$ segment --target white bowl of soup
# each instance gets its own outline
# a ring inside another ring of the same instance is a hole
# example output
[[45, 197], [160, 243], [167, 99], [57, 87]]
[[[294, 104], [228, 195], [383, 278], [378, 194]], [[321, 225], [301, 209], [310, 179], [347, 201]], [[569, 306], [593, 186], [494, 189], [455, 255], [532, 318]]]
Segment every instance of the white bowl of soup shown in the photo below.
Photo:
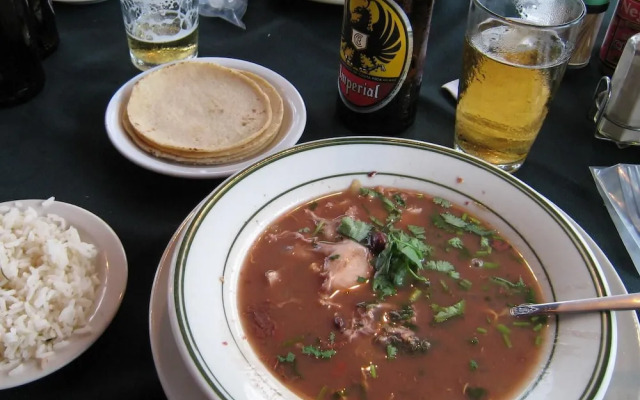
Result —
[[285, 150], [253, 165], [226, 180], [204, 200], [185, 233], [174, 258], [169, 285], [169, 306], [173, 333], [187, 366], [205, 394], [212, 399], [556, 399], [602, 399], [612, 373], [616, 347], [615, 315], [607, 312], [553, 317], [511, 317], [508, 312], [510, 306], [532, 302], [548, 302], [608, 295], [606, 280], [585, 242], [555, 206], [515, 177], [478, 160], [440, 146], [403, 139], [352, 137], [311, 142]]

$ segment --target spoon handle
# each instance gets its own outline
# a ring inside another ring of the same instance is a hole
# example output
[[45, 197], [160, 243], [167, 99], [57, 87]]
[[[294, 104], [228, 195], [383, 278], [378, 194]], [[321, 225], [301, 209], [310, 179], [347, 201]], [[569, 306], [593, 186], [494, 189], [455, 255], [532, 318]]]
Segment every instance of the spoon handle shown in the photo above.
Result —
[[640, 309], [640, 293], [628, 294], [587, 299], [564, 301], [551, 303], [537, 304], [524, 304], [510, 308], [510, 314], [513, 316], [520, 316], [542, 314], [553, 314], [569, 312], [582, 312], [612, 310], [627, 310]]

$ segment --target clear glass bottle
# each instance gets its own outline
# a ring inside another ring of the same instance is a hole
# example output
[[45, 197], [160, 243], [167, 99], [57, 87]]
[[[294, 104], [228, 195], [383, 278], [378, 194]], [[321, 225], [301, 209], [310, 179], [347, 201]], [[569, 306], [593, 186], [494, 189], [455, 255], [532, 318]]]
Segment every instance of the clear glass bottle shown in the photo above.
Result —
[[587, 13], [584, 18], [582, 26], [578, 34], [579, 35], [572, 55], [568, 64], [568, 68], [581, 68], [588, 65], [596, 40], [598, 34], [606, 12], [609, 6], [609, 0], [583, 0], [585, 4]]

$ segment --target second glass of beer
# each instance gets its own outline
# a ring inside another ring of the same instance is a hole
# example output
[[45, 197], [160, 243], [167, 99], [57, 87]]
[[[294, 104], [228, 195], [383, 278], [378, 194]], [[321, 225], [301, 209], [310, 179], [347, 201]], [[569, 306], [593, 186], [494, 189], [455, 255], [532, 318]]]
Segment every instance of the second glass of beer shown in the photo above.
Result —
[[459, 94], [456, 116], [454, 147], [463, 152], [480, 158], [508, 172], [515, 172], [523, 163], [544, 122], [550, 102], [561, 81], [576, 40], [581, 22], [586, 12], [583, 0], [471, 0], [463, 51], [463, 69], [459, 84]]
[[134, 65], [141, 70], [145, 70], [172, 61], [194, 58], [198, 53], [198, 18], [199, 4], [198, 0], [121, 0], [121, 4], [131, 60]]

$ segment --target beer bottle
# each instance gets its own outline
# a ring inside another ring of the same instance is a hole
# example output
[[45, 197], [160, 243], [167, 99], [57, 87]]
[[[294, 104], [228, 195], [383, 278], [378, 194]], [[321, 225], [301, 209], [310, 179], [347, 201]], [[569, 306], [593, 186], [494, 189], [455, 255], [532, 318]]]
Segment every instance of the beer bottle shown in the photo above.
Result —
[[359, 134], [386, 135], [397, 135], [413, 124], [416, 112], [417, 100], [421, 85], [432, 11], [434, 0], [345, 0], [340, 49], [340, 61], [338, 81], [339, 96], [337, 102], [337, 115], [349, 129]]
[[59, 42], [59, 36], [56, 23], [55, 16], [51, 0], [27, 0], [28, 3], [35, 20], [35, 34], [37, 44], [41, 58], [45, 58], [51, 54], [57, 49]]
[[40, 92], [44, 85], [45, 77], [34, 38], [34, 20], [26, 0], [0, 0], [0, 47], [4, 53], [0, 60], [0, 106], [10, 106], [26, 101]]

